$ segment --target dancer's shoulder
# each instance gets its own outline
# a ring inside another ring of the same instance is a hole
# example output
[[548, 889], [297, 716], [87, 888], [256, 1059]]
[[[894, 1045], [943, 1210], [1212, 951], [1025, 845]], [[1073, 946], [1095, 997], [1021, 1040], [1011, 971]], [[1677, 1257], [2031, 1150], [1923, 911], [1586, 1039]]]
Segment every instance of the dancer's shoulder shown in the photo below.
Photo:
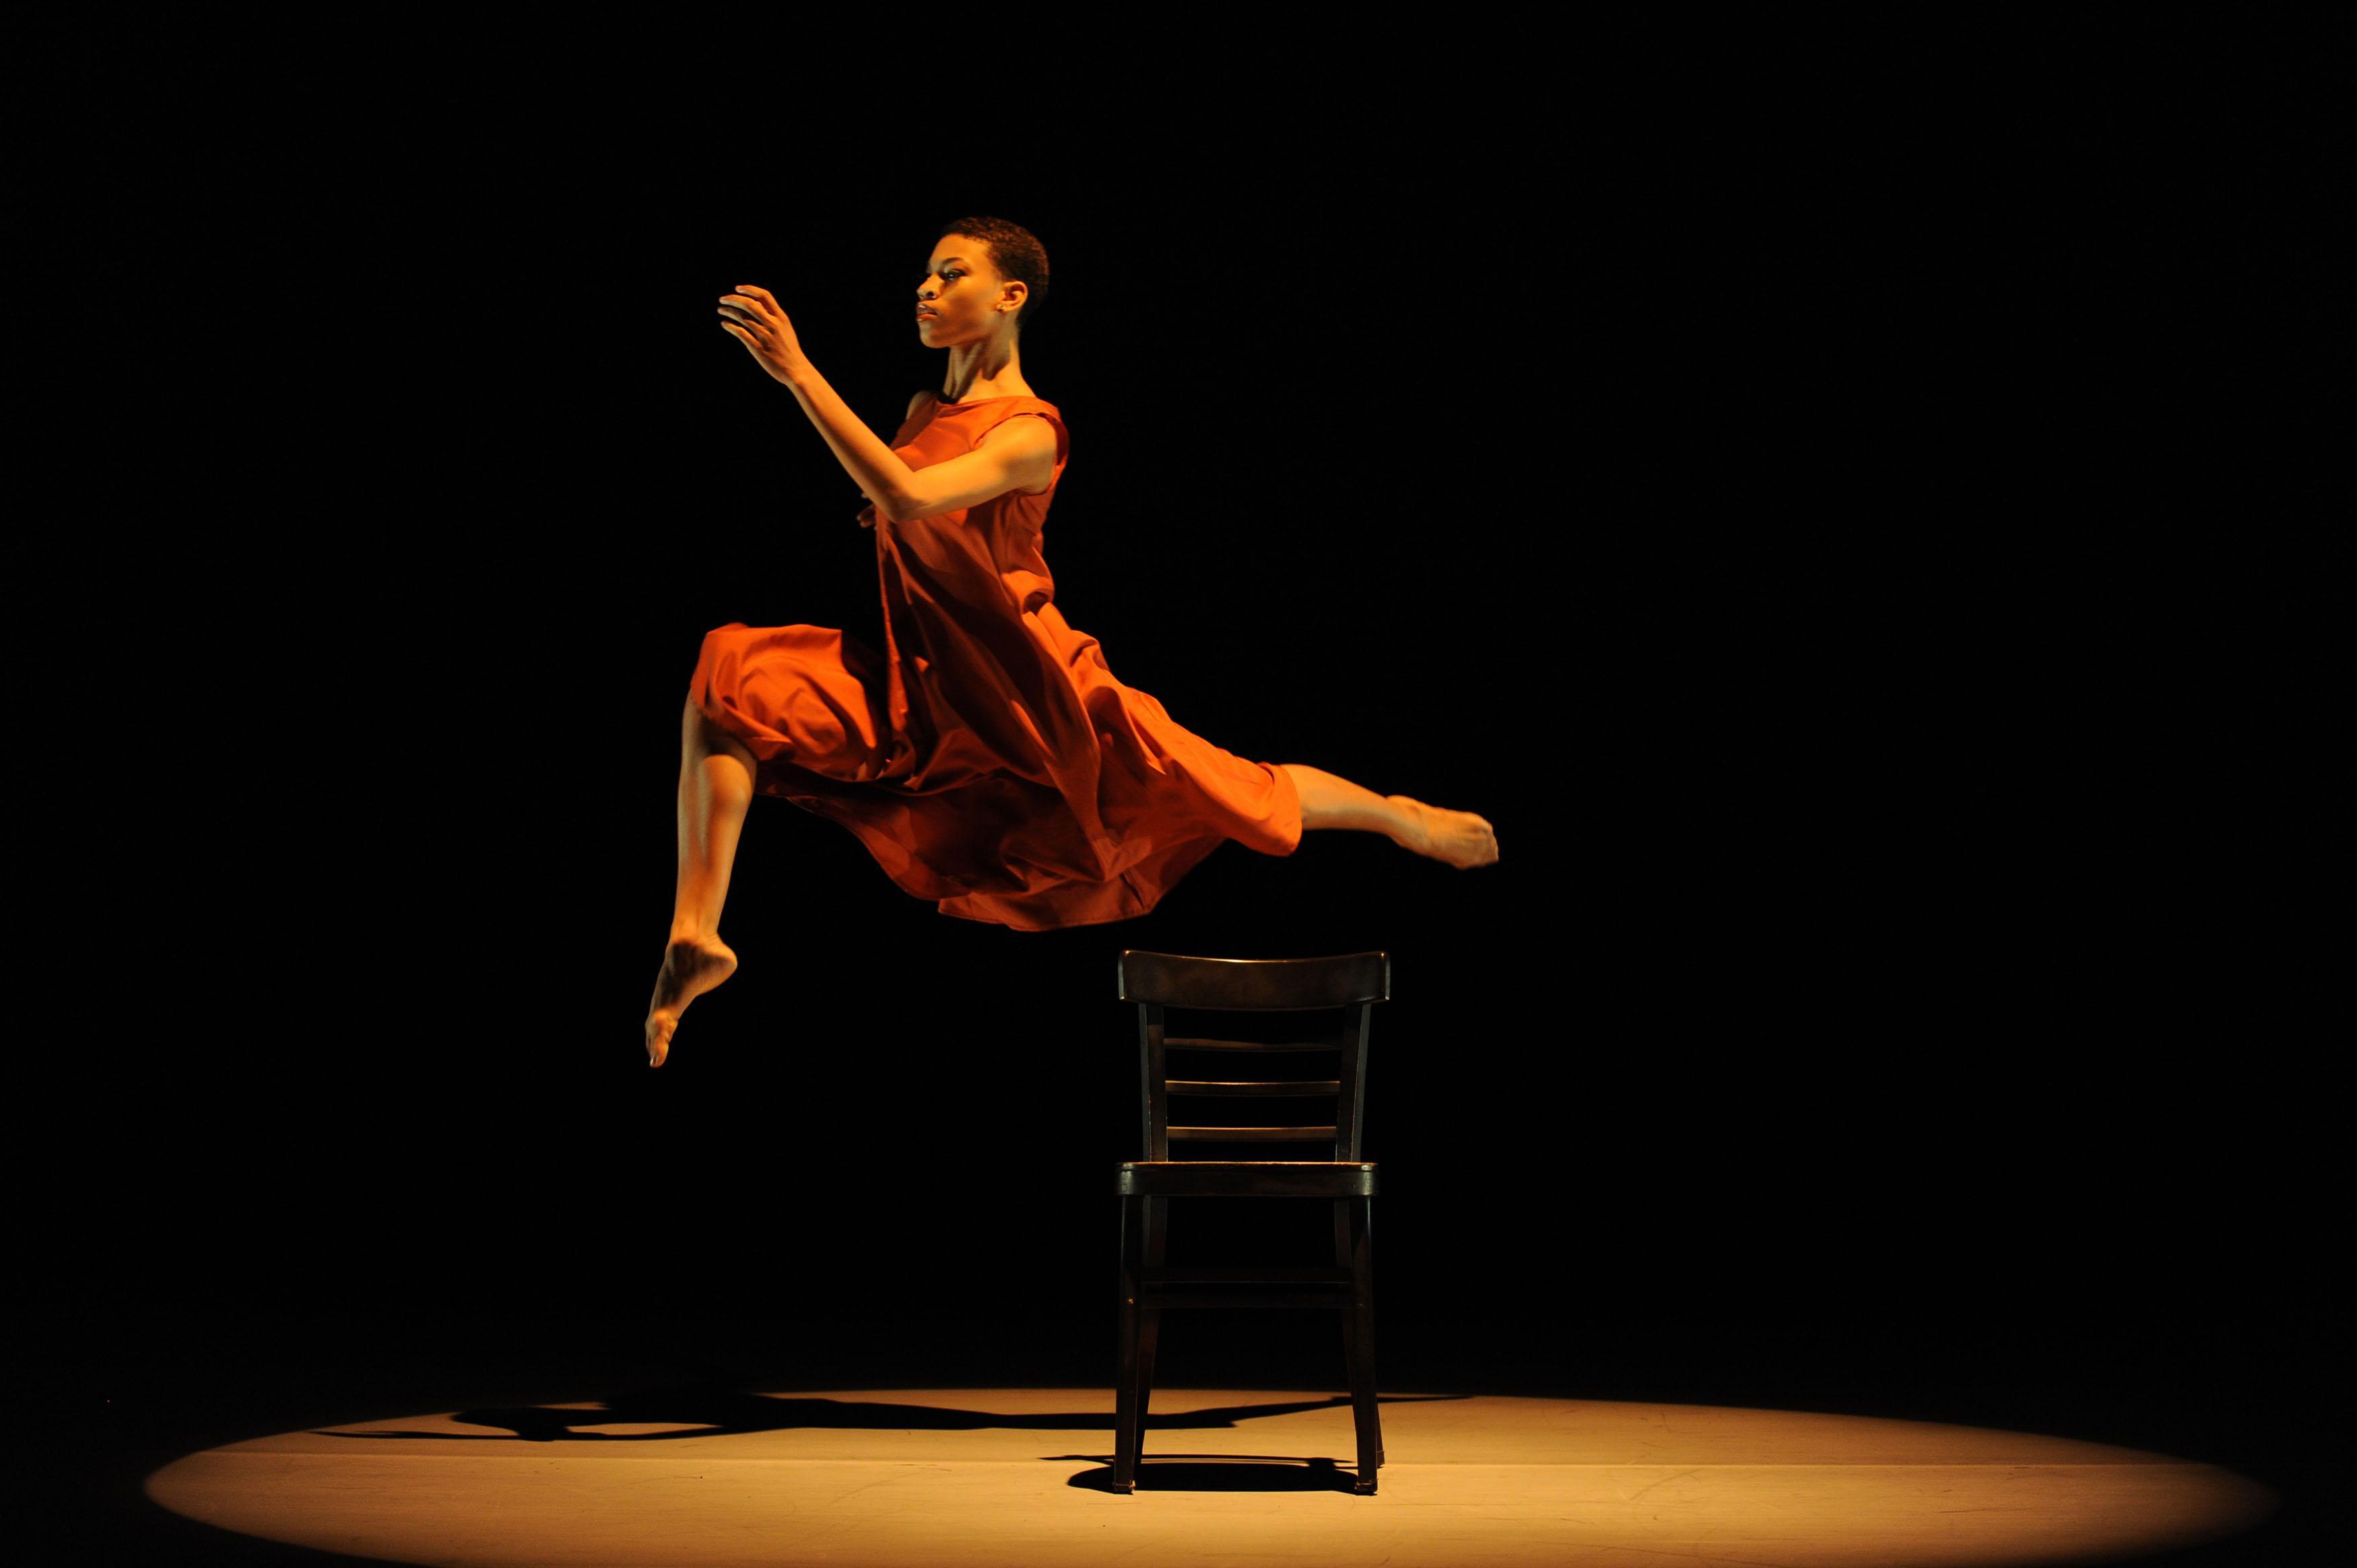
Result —
[[907, 412], [906, 417], [913, 417], [927, 402], [937, 398], [938, 394], [930, 390], [921, 390], [911, 398]]

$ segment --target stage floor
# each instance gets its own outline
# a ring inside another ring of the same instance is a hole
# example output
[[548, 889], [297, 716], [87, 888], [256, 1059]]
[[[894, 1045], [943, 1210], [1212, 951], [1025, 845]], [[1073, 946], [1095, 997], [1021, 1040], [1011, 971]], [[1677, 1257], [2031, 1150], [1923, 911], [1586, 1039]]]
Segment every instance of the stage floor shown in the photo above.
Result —
[[1386, 1459], [1375, 1496], [1353, 1496], [1354, 1439], [1348, 1399], [1329, 1393], [1189, 1389], [1155, 1391], [1136, 1493], [1110, 1491], [1112, 1392], [1101, 1387], [744, 1392], [660, 1390], [593, 1401], [401, 1415], [240, 1441], [178, 1457], [145, 1478], [146, 1496], [177, 1514], [252, 1537], [396, 1563], [465, 1564], [915, 1565], [1148, 1563], [1158, 1564], [1618, 1564], [1664, 1554], [1704, 1563], [1847, 1565], [2021, 1563], [2158, 1550], [2231, 1535], [2266, 1520], [2279, 1499], [2263, 1484], [2212, 1465], [2055, 1436], [1833, 1413], [1509, 1396], [1386, 1392], [1381, 1409]]

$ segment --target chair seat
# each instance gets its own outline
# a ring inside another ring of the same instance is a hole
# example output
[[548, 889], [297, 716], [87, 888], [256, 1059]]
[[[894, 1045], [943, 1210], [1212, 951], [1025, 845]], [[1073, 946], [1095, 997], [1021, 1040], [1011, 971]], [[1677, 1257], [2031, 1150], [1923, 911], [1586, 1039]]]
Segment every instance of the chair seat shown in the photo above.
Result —
[[1117, 1191], [1123, 1197], [1371, 1197], [1377, 1193], [1377, 1165], [1357, 1162], [1194, 1161], [1123, 1161], [1117, 1172]]

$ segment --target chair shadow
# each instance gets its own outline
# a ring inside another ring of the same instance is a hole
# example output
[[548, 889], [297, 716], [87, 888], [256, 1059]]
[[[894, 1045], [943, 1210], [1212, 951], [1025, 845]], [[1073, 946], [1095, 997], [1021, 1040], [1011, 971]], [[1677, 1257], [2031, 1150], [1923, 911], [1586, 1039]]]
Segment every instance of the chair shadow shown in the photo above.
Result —
[[[990, 1429], [1069, 1431], [1111, 1426], [1112, 1413], [1099, 1411], [1015, 1414], [875, 1401], [856, 1402], [748, 1393], [732, 1385], [691, 1382], [610, 1395], [595, 1409], [562, 1409], [541, 1405], [485, 1407], [454, 1412], [451, 1420], [495, 1430], [467, 1434], [411, 1430], [347, 1431], [315, 1429], [315, 1435], [359, 1441], [616, 1442], [670, 1441], [810, 1428], [961, 1431]], [[1236, 1404], [1175, 1413], [1148, 1411], [1147, 1431], [1233, 1430], [1243, 1421], [1351, 1405], [1350, 1395], [1339, 1394], [1321, 1400]], [[673, 1425], [691, 1430], [628, 1434], [575, 1430], [611, 1424]], [[1471, 1397], [1461, 1394], [1381, 1396], [1380, 1403]]]
[[[1356, 1468], [1340, 1466], [1333, 1457], [1242, 1455], [1185, 1454], [1139, 1456], [1135, 1491], [1280, 1493], [1329, 1491], [1351, 1493], [1355, 1489]], [[1103, 1467], [1073, 1475], [1067, 1482], [1068, 1487], [1128, 1496], [1127, 1489], [1115, 1486], [1113, 1458], [1109, 1455], [1075, 1454], [1043, 1456], [1053, 1461], [1092, 1460]]]

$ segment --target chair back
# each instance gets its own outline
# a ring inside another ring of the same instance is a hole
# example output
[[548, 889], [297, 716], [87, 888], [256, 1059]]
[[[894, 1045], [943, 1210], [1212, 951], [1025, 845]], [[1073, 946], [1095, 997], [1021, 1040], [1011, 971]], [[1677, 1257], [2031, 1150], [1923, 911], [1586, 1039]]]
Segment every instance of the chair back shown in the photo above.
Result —
[[[1251, 960], [1189, 956], [1134, 950], [1121, 952], [1118, 968], [1120, 996], [1138, 1004], [1143, 1143], [1147, 1161], [1232, 1159], [1234, 1145], [1323, 1145], [1329, 1153], [1290, 1156], [1360, 1162], [1372, 1004], [1390, 998], [1389, 956], [1382, 951], [1297, 959]], [[1186, 1115], [1172, 1122], [1173, 1100]], [[1174, 1143], [1189, 1152], [1173, 1156]]]

